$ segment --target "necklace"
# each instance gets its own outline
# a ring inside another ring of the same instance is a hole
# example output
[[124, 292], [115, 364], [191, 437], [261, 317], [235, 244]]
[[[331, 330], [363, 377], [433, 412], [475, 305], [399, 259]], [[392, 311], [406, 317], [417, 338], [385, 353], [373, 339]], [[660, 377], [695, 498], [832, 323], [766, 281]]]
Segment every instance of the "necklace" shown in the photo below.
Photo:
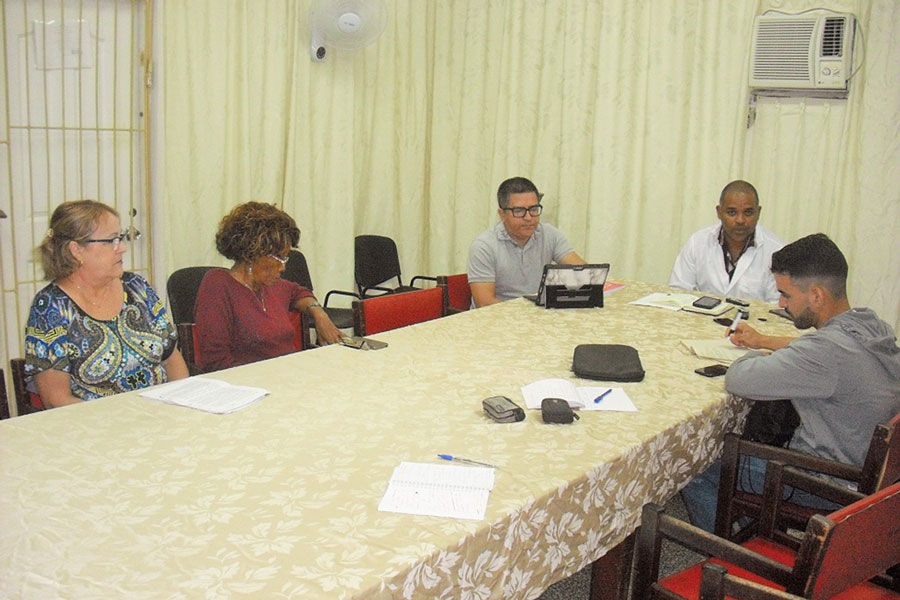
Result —
[[257, 293], [252, 287], [241, 279], [233, 276], [233, 278], [247, 288], [257, 300], [260, 304], [263, 311], [267, 313], [267, 308], [265, 304], [264, 300], [261, 294]]
[[100, 297], [99, 301], [95, 302], [90, 299], [83, 288], [76, 282], [73, 282], [81, 297], [88, 302], [89, 305], [95, 309], [99, 309], [104, 302], [110, 288], [109, 284], [106, 285]]

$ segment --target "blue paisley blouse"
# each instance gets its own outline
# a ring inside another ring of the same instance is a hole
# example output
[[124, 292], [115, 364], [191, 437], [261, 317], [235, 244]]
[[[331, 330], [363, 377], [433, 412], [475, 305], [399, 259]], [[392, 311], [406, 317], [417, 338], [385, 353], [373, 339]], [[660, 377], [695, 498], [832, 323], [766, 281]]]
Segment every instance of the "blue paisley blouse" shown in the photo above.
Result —
[[145, 279], [136, 274], [127, 272], [123, 274], [124, 301], [121, 311], [113, 320], [98, 320], [88, 315], [55, 283], [51, 283], [37, 293], [32, 304], [26, 328], [25, 348], [26, 360], [26, 381], [31, 383], [36, 374], [52, 368], [71, 375], [71, 392], [76, 397], [87, 400], [156, 385], [167, 381], [166, 371], [162, 364], [174, 351], [177, 335], [157, 294]]

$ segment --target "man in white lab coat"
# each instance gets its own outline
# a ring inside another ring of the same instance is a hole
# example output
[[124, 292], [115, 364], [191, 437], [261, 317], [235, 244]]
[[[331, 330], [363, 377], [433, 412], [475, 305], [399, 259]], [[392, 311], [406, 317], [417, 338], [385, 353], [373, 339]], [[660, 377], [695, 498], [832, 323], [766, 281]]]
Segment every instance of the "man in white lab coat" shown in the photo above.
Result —
[[757, 191], [747, 181], [737, 180], [730, 183], [722, 190], [716, 210], [720, 223], [700, 230], [691, 236], [678, 255], [668, 282], [670, 286], [699, 291], [713, 295], [777, 302], [779, 297], [771, 271], [771, 255], [785, 245], [772, 231], [758, 224], [761, 211]]

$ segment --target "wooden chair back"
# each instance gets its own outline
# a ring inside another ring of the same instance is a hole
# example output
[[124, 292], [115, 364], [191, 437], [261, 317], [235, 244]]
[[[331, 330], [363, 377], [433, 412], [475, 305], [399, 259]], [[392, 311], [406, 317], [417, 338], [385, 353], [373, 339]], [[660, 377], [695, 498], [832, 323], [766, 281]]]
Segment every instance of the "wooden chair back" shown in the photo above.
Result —
[[[858, 492], [865, 494], [870, 494], [900, 480], [900, 413], [886, 423], [879, 424], [875, 429], [862, 467], [846, 464], [742, 439], [737, 434], [727, 434], [722, 459], [721, 479], [718, 494], [715, 530], [716, 534], [727, 539], [745, 539], [755, 531], [755, 527], [751, 526], [736, 534], [733, 530], [733, 524], [744, 517], [758, 518], [762, 501], [760, 494], [744, 491], [737, 488], [743, 456], [753, 456], [768, 460], [778, 460], [787, 464], [847, 480], [857, 484]], [[811, 515], [822, 511], [796, 505], [789, 504], [782, 507], [781, 514], [784, 526], [798, 526], [807, 522]]]
[[469, 310], [471, 303], [471, 292], [466, 273], [444, 276], [437, 276], [437, 284], [445, 286], [447, 291], [448, 301], [448, 310], [452, 312], [460, 312]]
[[44, 410], [45, 408], [39, 395], [32, 393], [27, 390], [25, 379], [25, 359], [19, 358], [10, 359], [10, 367], [14, 392], [16, 401], [18, 415], [23, 415]]
[[882, 573], [900, 561], [900, 483], [896, 483], [827, 516], [815, 515], [810, 520], [795, 565], [796, 587], [789, 586], [787, 591], [824, 600]]
[[354, 330], [356, 336], [366, 336], [442, 317], [448, 313], [444, 286], [437, 287], [381, 296], [353, 302]]
[[877, 426], [873, 435], [860, 475], [858, 489], [863, 493], [873, 493], [900, 480], [900, 412], [888, 422]]
[[0, 420], [7, 419], [11, 417], [11, 408], [9, 404], [6, 389], [6, 383], [4, 369], [0, 369]]

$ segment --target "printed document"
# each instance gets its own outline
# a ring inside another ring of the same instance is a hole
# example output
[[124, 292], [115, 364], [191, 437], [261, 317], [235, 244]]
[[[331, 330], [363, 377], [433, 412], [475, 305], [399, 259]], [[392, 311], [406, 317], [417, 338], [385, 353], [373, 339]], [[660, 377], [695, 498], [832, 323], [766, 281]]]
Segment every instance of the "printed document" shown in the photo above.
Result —
[[543, 398], [554, 397], [566, 400], [571, 408], [583, 411], [613, 411], [636, 412], [636, 408], [623, 388], [595, 386], [577, 386], [569, 380], [558, 378], [551, 378], [536, 381], [521, 388], [527, 408], [532, 409], [540, 409]]
[[495, 481], [495, 469], [485, 467], [446, 465], [424, 463], [402, 462], [393, 472], [386, 491], [378, 507], [378, 511], [477, 520], [484, 520], [489, 495]]
[[267, 390], [261, 388], [233, 385], [223, 381], [202, 377], [192, 377], [185, 379], [145, 389], [140, 392], [141, 396], [172, 404], [218, 414], [231, 413], [256, 401], [268, 394]]

